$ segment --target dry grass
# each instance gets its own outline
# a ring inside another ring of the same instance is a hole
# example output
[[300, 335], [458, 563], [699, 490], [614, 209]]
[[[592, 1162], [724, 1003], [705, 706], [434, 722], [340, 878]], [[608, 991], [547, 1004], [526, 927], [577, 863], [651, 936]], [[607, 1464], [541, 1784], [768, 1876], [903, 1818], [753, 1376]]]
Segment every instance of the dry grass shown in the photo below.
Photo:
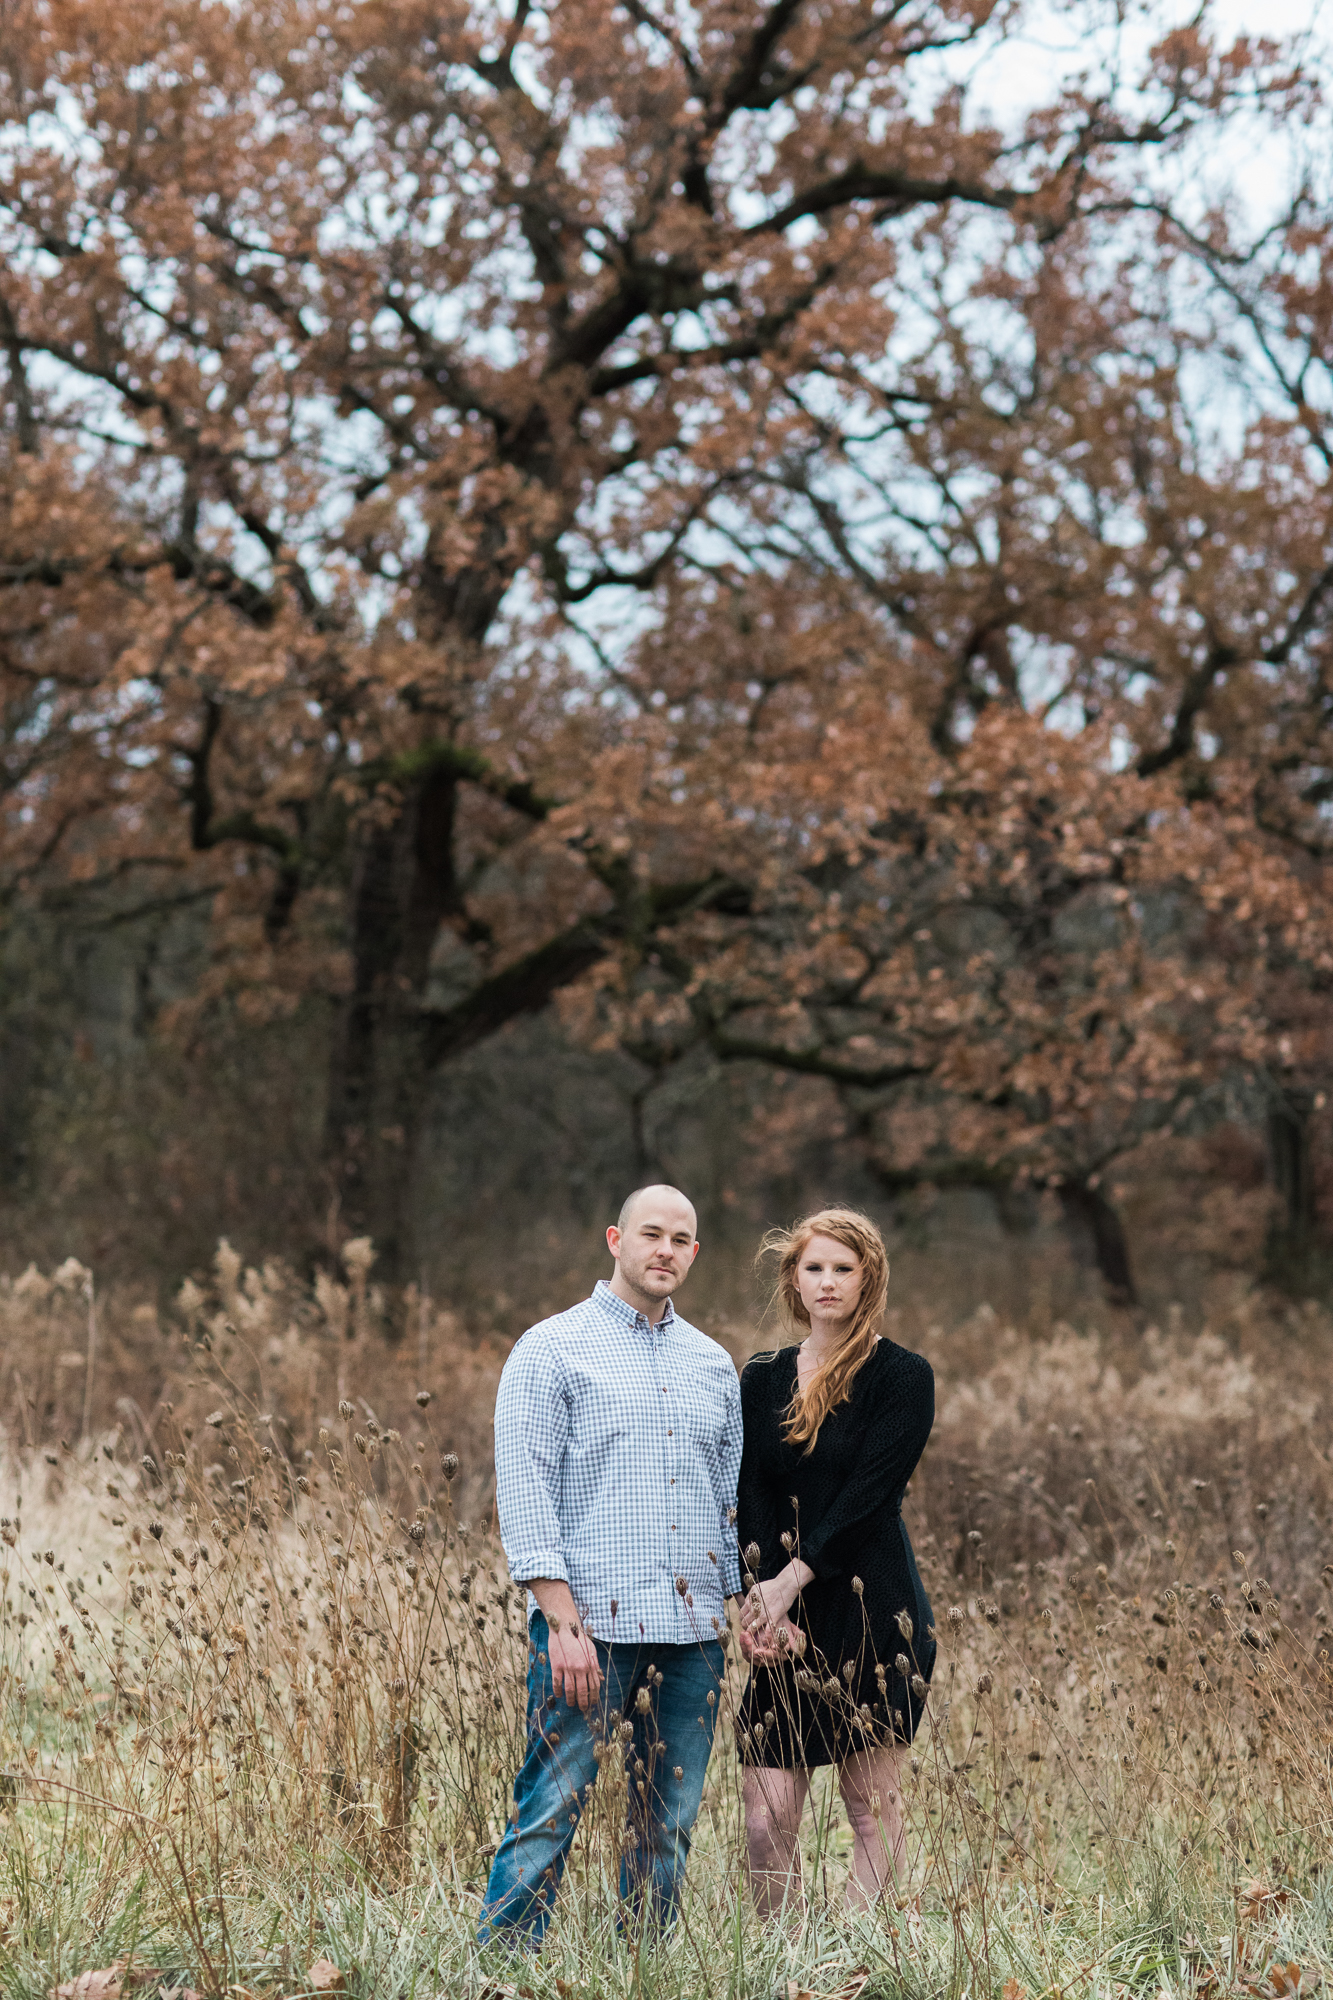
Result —
[[[36, 1997], [85, 1968], [123, 1958], [209, 1992], [298, 1993], [322, 1954], [363, 1994], [461, 1994], [483, 1979], [470, 1934], [522, 1737], [523, 1612], [488, 1526], [489, 1399], [503, 1351], [413, 1301], [396, 1340], [355, 1250], [347, 1284], [308, 1295], [281, 1269], [247, 1273], [224, 1249], [209, 1289], [188, 1287], [170, 1321], [98, 1325], [91, 1407], [110, 1421], [79, 1437], [87, 1381], [88, 1285], [79, 1271], [0, 1288], [4, 1379], [20, 1378], [0, 1484], [0, 1814], [0, 1992]], [[725, 1729], [710, 1774], [683, 1923], [666, 1949], [639, 1955], [615, 1940], [613, 1891], [623, 1781], [608, 1764], [577, 1845], [562, 1915], [541, 1964], [518, 1981], [537, 1993], [773, 1994], [787, 1983], [830, 1995], [867, 1971], [866, 1993], [1074, 1995], [1254, 1993], [1281, 2000], [1298, 1966], [1302, 1993], [1330, 1955], [1333, 1703], [1328, 1657], [1330, 1324], [1315, 1313], [1273, 1323], [1246, 1308], [1207, 1333], [1030, 1337], [981, 1313], [948, 1334], [925, 1323], [895, 1327], [936, 1364], [940, 1416], [908, 1507], [943, 1645], [928, 1717], [906, 1774], [912, 1871], [894, 1908], [857, 1920], [841, 1914], [847, 1843], [821, 1783], [808, 1835], [811, 1917], [802, 1929], [759, 1931], [739, 1887], [739, 1787]], [[129, 1387], [134, 1343], [159, 1343], [157, 1399]]]

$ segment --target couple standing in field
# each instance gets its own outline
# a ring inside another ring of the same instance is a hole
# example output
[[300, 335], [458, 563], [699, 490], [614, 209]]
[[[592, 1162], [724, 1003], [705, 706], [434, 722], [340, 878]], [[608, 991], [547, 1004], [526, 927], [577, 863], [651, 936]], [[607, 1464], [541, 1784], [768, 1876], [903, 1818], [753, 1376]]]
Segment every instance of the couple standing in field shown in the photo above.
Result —
[[798, 1829], [813, 1767], [834, 1764], [855, 1837], [850, 1901], [869, 1907], [905, 1865], [898, 1759], [920, 1720], [936, 1649], [932, 1618], [899, 1507], [931, 1428], [935, 1398], [929, 1362], [880, 1336], [889, 1269], [877, 1227], [854, 1210], [829, 1208], [766, 1240], [779, 1255], [778, 1300], [800, 1343], [750, 1360], [739, 1379], [728, 1353], [673, 1311], [672, 1298], [698, 1254], [695, 1210], [676, 1188], [655, 1185], [632, 1193], [607, 1237], [615, 1271], [585, 1302], [528, 1330], [504, 1365], [495, 1413], [498, 1514], [510, 1575], [529, 1589], [527, 1750], [483, 1902], [479, 1937], [540, 1946], [574, 1832], [605, 1756], [623, 1756], [629, 1802], [620, 1890], [636, 1915], [664, 1925], [675, 1915], [714, 1734], [723, 1679], [728, 1599], [737, 1598], [749, 1678], [737, 1714], [751, 1892], [762, 1915], [801, 1899]]

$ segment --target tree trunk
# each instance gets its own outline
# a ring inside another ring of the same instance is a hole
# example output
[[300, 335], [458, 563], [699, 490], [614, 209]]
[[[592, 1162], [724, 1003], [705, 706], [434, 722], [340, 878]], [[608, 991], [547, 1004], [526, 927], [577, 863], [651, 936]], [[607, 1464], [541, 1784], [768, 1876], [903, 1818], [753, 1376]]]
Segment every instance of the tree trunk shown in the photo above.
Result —
[[352, 980], [334, 1039], [324, 1148], [339, 1237], [370, 1235], [376, 1241], [378, 1274], [395, 1284], [415, 1274], [411, 1228], [412, 1186], [427, 1084], [425, 998], [431, 951], [441, 924], [458, 911], [452, 850], [457, 780], [451, 772], [433, 768], [410, 784], [395, 822], [367, 833], [356, 861], [351, 900]]
[[1090, 1246], [1093, 1260], [1105, 1286], [1108, 1299], [1115, 1304], [1128, 1307], [1138, 1303], [1128, 1244], [1120, 1214], [1101, 1192], [1100, 1186], [1092, 1186], [1087, 1181], [1067, 1180], [1058, 1188], [1066, 1221]]
[[1273, 1182], [1280, 1204], [1269, 1233], [1267, 1260], [1270, 1276], [1283, 1287], [1296, 1291], [1306, 1290], [1313, 1281], [1316, 1254], [1315, 1195], [1310, 1133], [1311, 1100], [1308, 1092], [1285, 1093], [1269, 1111], [1268, 1134]]

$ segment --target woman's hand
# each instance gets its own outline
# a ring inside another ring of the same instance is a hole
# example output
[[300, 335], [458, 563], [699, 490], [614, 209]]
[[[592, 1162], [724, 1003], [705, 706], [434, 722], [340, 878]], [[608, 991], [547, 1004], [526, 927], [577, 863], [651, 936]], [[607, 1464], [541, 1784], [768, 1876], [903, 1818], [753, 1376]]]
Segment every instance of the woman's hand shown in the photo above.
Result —
[[741, 1611], [741, 1629], [762, 1634], [785, 1618], [799, 1591], [790, 1563], [777, 1577], [754, 1585], [747, 1595]]
[[740, 1641], [742, 1654], [748, 1661], [764, 1663], [786, 1657], [803, 1658], [807, 1637], [789, 1616], [785, 1616], [774, 1624], [751, 1630], [742, 1628]]

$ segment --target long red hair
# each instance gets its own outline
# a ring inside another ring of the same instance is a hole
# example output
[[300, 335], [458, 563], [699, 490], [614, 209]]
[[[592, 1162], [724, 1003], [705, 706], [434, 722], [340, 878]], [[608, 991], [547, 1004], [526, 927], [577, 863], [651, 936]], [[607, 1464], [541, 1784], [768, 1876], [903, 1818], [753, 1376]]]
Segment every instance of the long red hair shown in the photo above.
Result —
[[793, 1444], [805, 1444], [806, 1456], [813, 1449], [824, 1419], [849, 1397], [855, 1377], [874, 1350], [887, 1301], [889, 1261], [880, 1230], [870, 1218], [848, 1207], [829, 1207], [805, 1217], [788, 1228], [771, 1230], [764, 1238], [759, 1257], [775, 1253], [779, 1258], [775, 1298], [780, 1314], [792, 1331], [810, 1327], [809, 1315], [801, 1300], [797, 1276], [799, 1264], [811, 1239], [820, 1234], [842, 1244], [862, 1261], [862, 1283], [857, 1303], [835, 1352], [819, 1367], [803, 1391], [797, 1378], [784, 1435]]

